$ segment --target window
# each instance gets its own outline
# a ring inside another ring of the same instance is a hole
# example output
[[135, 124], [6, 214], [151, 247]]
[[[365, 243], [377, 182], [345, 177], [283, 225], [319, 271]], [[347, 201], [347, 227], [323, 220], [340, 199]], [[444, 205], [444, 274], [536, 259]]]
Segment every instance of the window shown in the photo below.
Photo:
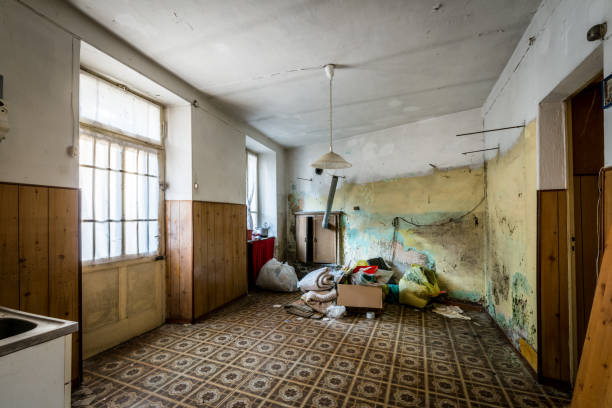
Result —
[[81, 115], [79, 158], [80, 163], [79, 180], [81, 191], [81, 234], [82, 260], [95, 262], [131, 256], [155, 255], [159, 249], [160, 161], [161, 144], [158, 148], [153, 142], [159, 143], [161, 139], [161, 108], [153, 103], [96, 77], [82, 72], [81, 77], [80, 109]]
[[259, 226], [258, 195], [258, 156], [254, 153], [247, 151], [247, 195], [246, 193], [247, 201], [247, 229], [253, 229]]

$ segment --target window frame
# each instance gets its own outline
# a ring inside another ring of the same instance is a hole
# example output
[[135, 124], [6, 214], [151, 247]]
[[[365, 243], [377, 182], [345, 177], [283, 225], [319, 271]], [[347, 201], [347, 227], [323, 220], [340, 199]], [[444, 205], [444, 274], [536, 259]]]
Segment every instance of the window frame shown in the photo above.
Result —
[[[157, 153], [158, 177], [159, 188], [158, 193], [158, 206], [157, 219], [159, 232], [158, 246], [155, 252], [143, 254], [123, 254], [119, 256], [111, 257], [109, 252], [109, 257], [95, 260], [95, 226], [93, 232], [93, 259], [81, 262], [85, 266], [92, 267], [96, 265], [102, 265], [127, 261], [148, 260], [153, 260], [165, 254], [165, 193], [162, 187], [165, 183], [165, 140], [167, 132], [165, 117], [165, 106], [115, 81], [81, 66], [80, 70], [86, 73], [156, 105], [160, 108], [160, 144], [136, 136], [121, 132], [111, 127], [106, 127], [101, 123], [92, 123], [88, 121], [82, 121], [79, 114], [79, 142], [82, 134], [92, 138], [94, 142], [94, 161], [95, 159], [95, 141], [100, 138], [109, 141], [109, 155], [110, 153], [110, 144], [115, 143], [121, 145], [124, 150], [129, 147], [139, 150]], [[140, 174], [137, 170], [135, 173], [124, 170], [126, 156], [122, 153], [122, 169], [119, 171], [122, 175], [121, 195], [122, 215], [121, 221], [122, 227], [122, 252], [125, 252], [125, 208], [125, 196], [124, 192], [125, 186], [125, 179], [124, 174]], [[84, 165], [79, 162], [79, 178], [81, 168], [92, 168], [92, 182], [95, 175], [95, 169], [111, 171], [109, 162], [109, 168], [105, 169], [95, 165]], [[92, 213], [93, 218], [84, 222], [90, 222], [94, 225], [99, 222]], [[83, 216], [79, 216], [79, 223], [83, 222]], [[112, 222], [109, 218], [108, 223]], [[140, 221], [136, 219], [131, 221]]]
[[[247, 186], [246, 197], [248, 201], [248, 179], [249, 175], [248, 170], [248, 163], [249, 155], [255, 156], [257, 163], [256, 167], [257, 171], [255, 179], [255, 190], [254, 194], [256, 199], [257, 207], [256, 211], [252, 211], [247, 207], [247, 211], [252, 214], [255, 214], [257, 218], [257, 223], [259, 223], [261, 216], [260, 210], [261, 206], [260, 199], [260, 158], [258, 153], [253, 151], [249, 149], [246, 149], [246, 159], [247, 181]], [[253, 225], [253, 230], [259, 226], [257, 225]]]

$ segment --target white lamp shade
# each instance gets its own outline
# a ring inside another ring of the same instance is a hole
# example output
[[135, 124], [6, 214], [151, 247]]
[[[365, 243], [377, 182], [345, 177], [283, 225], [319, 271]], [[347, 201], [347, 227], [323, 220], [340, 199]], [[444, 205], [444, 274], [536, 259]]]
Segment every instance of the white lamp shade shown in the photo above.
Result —
[[350, 163], [345, 160], [339, 155], [331, 151], [322, 156], [317, 160], [311, 164], [312, 167], [324, 169], [337, 169], [348, 168], [352, 166]]

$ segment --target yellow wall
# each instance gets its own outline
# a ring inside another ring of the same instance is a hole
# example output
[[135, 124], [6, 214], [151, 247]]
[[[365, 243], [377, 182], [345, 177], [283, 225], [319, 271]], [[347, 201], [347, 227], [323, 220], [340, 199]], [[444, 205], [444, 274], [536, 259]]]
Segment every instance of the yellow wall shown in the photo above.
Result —
[[486, 162], [487, 205], [486, 286], [486, 304], [489, 312], [496, 320], [516, 346], [520, 348], [520, 338], [535, 349], [537, 345], [537, 311], [536, 288], [537, 240], [537, 175], [536, 124], [535, 120], [527, 125], [519, 139], [511, 149]]
[[165, 261], [154, 261], [149, 258], [88, 266], [84, 266], [82, 279], [83, 293], [83, 357], [87, 358], [161, 325], [165, 319]]

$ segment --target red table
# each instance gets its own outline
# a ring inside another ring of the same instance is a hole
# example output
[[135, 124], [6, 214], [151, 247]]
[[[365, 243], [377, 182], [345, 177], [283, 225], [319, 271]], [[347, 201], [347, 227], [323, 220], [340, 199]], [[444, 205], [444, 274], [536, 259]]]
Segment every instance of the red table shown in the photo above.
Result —
[[248, 261], [248, 272], [249, 284], [253, 286], [256, 281], [261, 267], [267, 262], [274, 257], [274, 249], [275, 237], [269, 237], [256, 240], [251, 240], [247, 241]]

